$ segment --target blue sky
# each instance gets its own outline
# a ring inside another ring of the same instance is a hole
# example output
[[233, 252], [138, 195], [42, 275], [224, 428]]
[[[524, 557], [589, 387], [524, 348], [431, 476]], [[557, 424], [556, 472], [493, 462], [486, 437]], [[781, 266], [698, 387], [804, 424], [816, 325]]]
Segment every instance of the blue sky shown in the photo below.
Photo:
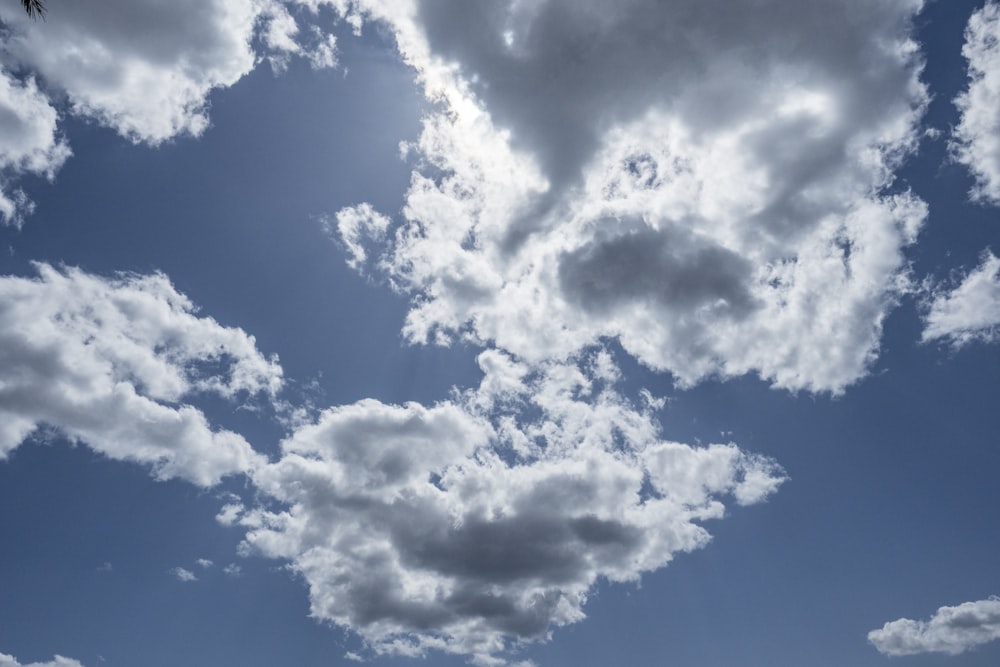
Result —
[[0, 7], [0, 508], [0, 667], [131, 665], [565, 665], [984, 666], [1000, 661], [998, 547], [1000, 262], [1000, 5], [959, 0], [578, 3], [291, 0], [154, 3], [111, 0], [91, 9], [50, 0], [45, 21], [29, 21], [18, 2]]

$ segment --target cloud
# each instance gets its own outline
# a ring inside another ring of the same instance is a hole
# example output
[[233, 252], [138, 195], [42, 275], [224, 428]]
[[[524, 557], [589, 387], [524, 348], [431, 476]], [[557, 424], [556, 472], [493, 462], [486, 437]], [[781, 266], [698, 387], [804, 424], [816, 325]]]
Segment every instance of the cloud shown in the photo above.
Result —
[[243, 572], [242, 567], [235, 563], [230, 563], [223, 567], [223, 573], [228, 576], [234, 578], [242, 576]]
[[[298, 26], [282, 4], [268, 0], [180, 0], [173, 2], [114, 0], [91, 6], [71, 3], [53, 9], [45, 22], [30, 21], [16, 3], [0, 10], [0, 15], [11, 30], [2, 50], [7, 61], [42, 77], [50, 87], [65, 91], [73, 113], [98, 120], [131, 140], [155, 145], [181, 134], [199, 136], [208, 125], [207, 98], [212, 89], [231, 86], [254, 68], [259, 58], [252, 42], [263, 26], [263, 45], [268, 54], [290, 53], [311, 56], [311, 51], [295, 40]], [[319, 41], [326, 50], [332, 47], [325, 35]]]
[[242, 551], [287, 560], [309, 585], [312, 616], [356, 631], [375, 654], [420, 655], [432, 649], [470, 656], [479, 665], [499, 664], [521, 643], [545, 639], [553, 628], [582, 620], [588, 594], [597, 580], [631, 581], [670, 562], [674, 554], [701, 548], [711, 539], [701, 522], [723, 516], [725, 497], [744, 505], [763, 501], [785, 480], [774, 462], [745, 453], [732, 444], [693, 447], [660, 439], [653, 415], [634, 408], [615, 388], [617, 373], [607, 353], [599, 350], [573, 362], [535, 370], [496, 350], [479, 356], [486, 377], [479, 388], [432, 407], [386, 404], [371, 399], [328, 410], [283, 441], [281, 459], [257, 469], [253, 482], [268, 500], [249, 508], [231, 508], [220, 516], [247, 529]]
[[70, 149], [57, 130], [58, 113], [38, 87], [34, 78], [19, 80], [0, 66], [0, 222], [20, 226], [25, 215], [29, 214], [34, 206], [19, 189], [10, 190], [9, 182], [24, 174], [39, 175], [51, 179], [69, 156]]
[[58, 655], [54, 656], [53, 660], [48, 662], [39, 662], [24, 664], [21, 663], [11, 655], [0, 653], [0, 667], [84, 667], [81, 663], [76, 660], [63, 657]]
[[92, 5], [69, 3], [51, 8], [46, 21], [29, 20], [19, 2], [0, 3], [3, 40], [0, 49], [0, 222], [20, 225], [33, 206], [16, 186], [17, 177], [30, 173], [52, 179], [71, 151], [56, 127], [61, 115], [67, 113], [99, 122], [133, 142], [155, 146], [179, 136], [199, 136], [209, 127], [209, 96], [213, 90], [234, 85], [265, 57], [280, 71], [293, 56], [306, 59], [314, 69], [337, 66], [336, 38], [318, 25], [318, 17], [302, 11], [294, 17], [279, 0], [180, 0], [165, 3], [154, 0], [108, 0]]
[[945, 606], [939, 608], [929, 621], [917, 621], [909, 619], [899, 619], [885, 624], [881, 629], [871, 631], [868, 635], [869, 640], [879, 652], [892, 656], [899, 656], [926, 653], [939, 653], [957, 655], [983, 644], [1000, 639], [1000, 598], [994, 596], [984, 600], [963, 603], [953, 607]]
[[197, 565], [203, 569], [208, 569], [213, 567], [214, 563], [212, 560], [204, 558], [200, 558], [196, 560]]
[[952, 148], [958, 160], [969, 168], [977, 182], [971, 192], [973, 200], [1000, 205], [1000, 4], [991, 1], [972, 14], [966, 29], [962, 52], [968, 61], [969, 88], [954, 100], [961, 113], [961, 119], [955, 131]]
[[185, 582], [193, 582], [198, 580], [198, 578], [193, 572], [182, 567], [179, 566], [174, 568], [169, 571], [178, 581]]
[[36, 263], [37, 278], [0, 276], [0, 457], [9, 453], [41, 426], [49, 426], [111, 458], [149, 464], [158, 478], [180, 477], [207, 487], [226, 475], [247, 472], [263, 460], [240, 435], [226, 430], [213, 430], [202, 412], [183, 401], [202, 392], [231, 399], [256, 395], [272, 396], [282, 386], [282, 372], [275, 359], [267, 359], [256, 348], [254, 339], [240, 329], [223, 327], [210, 318], [196, 317], [192, 303], [161, 274], [98, 277], [73, 268], [59, 269]]
[[977, 340], [991, 343], [996, 339], [1000, 320], [1000, 259], [988, 251], [983, 257], [980, 265], [966, 275], [960, 284], [951, 291], [934, 293], [924, 320], [925, 327], [922, 336], [924, 342], [945, 338], [956, 348]]
[[[349, 225], [343, 239], [357, 265], [358, 233], [369, 227], [388, 281], [414, 299], [403, 333], [412, 341], [447, 343], [457, 337], [501, 348], [533, 363], [568, 358], [605, 337], [617, 338], [628, 352], [653, 369], [671, 372], [683, 386], [710, 376], [758, 374], [778, 387], [837, 392], [863, 377], [878, 352], [882, 323], [905, 281], [904, 248], [914, 242], [926, 214], [925, 204], [909, 192], [890, 193], [894, 170], [916, 146], [918, 123], [927, 101], [911, 24], [921, 1], [803, 3], [786, 0], [727, 3], [725, 12], [703, 2], [636, 0], [621, 3], [539, 2], [456, 3], [363, 1], [349, 4], [350, 9], [393, 30], [402, 57], [414, 68], [428, 98], [438, 104], [410, 151], [418, 157], [402, 216], [392, 224]], [[379, 220], [348, 208], [345, 220]]]

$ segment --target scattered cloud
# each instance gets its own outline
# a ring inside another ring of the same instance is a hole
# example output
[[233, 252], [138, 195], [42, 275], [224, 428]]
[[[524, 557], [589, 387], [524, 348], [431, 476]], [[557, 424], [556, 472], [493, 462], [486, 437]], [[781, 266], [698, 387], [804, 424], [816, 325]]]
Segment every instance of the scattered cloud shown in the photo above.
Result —
[[945, 339], [956, 348], [974, 341], [990, 342], [995, 340], [1000, 326], [1000, 259], [990, 252], [986, 252], [979, 266], [967, 274], [959, 285], [950, 291], [940, 291], [933, 293], [924, 321], [925, 326], [922, 336], [924, 342], [941, 339]]
[[974, 200], [1000, 205], [1000, 4], [991, 0], [971, 15], [965, 34], [965, 42], [962, 52], [968, 61], [969, 88], [954, 101], [961, 112], [961, 119], [955, 131], [952, 148], [958, 160], [969, 168], [976, 180], [976, 184], [971, 193]]
[[212, 568], [214, 564], [212, 560], [204, 558], [200, 558], [195, 561], [199, 567], [203, 569], [207, 569]]
[[921, 1], [803, 3], [790, 0], [730, 4], [723, 13], [700, 1], [581, 4], [569, 1], [452, 4], [361, 0], [350, 9], [389, 28], [437, 111], [429, 114], [410, 153], [418, 158], [401, 216], [391, 227], [363, 207], [344, 210], [342, 235], [353, 266], [372, 254], [358, 238], [368, 230], [389, 282], [414, 300], [403, 332], [410, 341], [446, 343], [458, 337], [503, 349], [533, 363], [568, 358], [605, 337], [614, 337], [643, 364], [672, 373], [683, 386], [711, 376], [757, 374], [781, 388], [837, 392], [864, 376], [878, 352], [882, 323], [907, 280], [903, 249], [914, 242], [927, 212], [924, 203], [910, 192], [893, 190], [893, 170], [915, 148], [928, 95], [919, 80], [922, 64], [910, 25]]
[[98, 572], [113, 572], [113, 566], [110, 561], [106, 561], [96, 568]]
[[48, 662], [39, 662], [23, 664], [10, 655], [0, 653], [0, 667], [83, 667], [82, 663], [76, 660], [63, 657], [58, 655], [54, 656], [53, 660]]
[[173, 568], [169, 571], [178, 581], [185, 582], [190, 582], [197, 581], [198, 577], [191, 571], [180, 566]]
[[701, 548], [711, 539], [701, 522], [723, 517], [725, 497], [744, 505], [763, 501], [785, 478], [775, 462], [743, 452], [731, 443], [697, 447], [661, 440], [652, 414], [634, 408], [614, 387], [616, 371], [601, 350], [584, 359], [535, 370], [498, 351], [486, 351], [479, 359], [486, 375], [480, 388], [435, 406], [389, 405], [372, 399], [330, 409], [283, 441], [281, 458], [256, 470], [253, 483], [270, 501], [226, 517], [247, 529], [242, 552], [287, 560], [309, 585], [312, 616], [355, 630], [375, 654], [419, 655], [433, 649], [470, 656], [478, 665], [500, 664], [518, 644], [545, 639], [553, 628], [582, 620], [588, 594], [598, 578], [628, 582], [667, 564], [675, 554]]
[[242, 576], [243, 572], [242, 567], [235, 563], [230, 563], [223, 567], [223, 573], [228, 576], [234, 578]]
[[282, 386], [282, 372], [275, 359], [267, 359], [256, 349], [254, 339], [240, 329], [223, 327], [210, 318], [197, 317], [190, 300], [176, 291], [165, 276], [124, 274], [107, 279], [72, 268], [58, 269], [46, 264], [36, 264], [37, 278], [0, 276], [0, 456], [5, 456], [41, 426], [49, 426], [111, 458], [149, 464], [158, 478], [180, 477], [203, 486], [211, 486], [225, 475], [247, 472], [263, 460], [238, 433], [212, 429], [203, 413], [183, 400], [199, 393], [209, 393], [232, 399], [254, 395], [272, 395]]
[[984, 600], [940, 607], [929, 621], [918, 621], [905, 618], [886, 623], [881, 629], [871, 631], [868, 635], [869, 640], [879, 652], [892, 656], [899, 656], [926, 653], [939, 653], [957, 655], [989, 642], [1000, 639], [1000, 598], [994, 596]]

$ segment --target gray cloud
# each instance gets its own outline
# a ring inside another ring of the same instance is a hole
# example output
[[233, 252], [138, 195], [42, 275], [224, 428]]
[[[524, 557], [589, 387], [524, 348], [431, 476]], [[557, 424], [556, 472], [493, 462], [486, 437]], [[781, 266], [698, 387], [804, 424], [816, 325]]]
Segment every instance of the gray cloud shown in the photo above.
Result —
[[605, 358], [532, 371], [506, 356], [483, 353], [484, 383], [461, 400], [426, 408], [415, 404], [392, 406], [370, 400], [329, 410], [283, 442], [281, 459], [255, 470], [254, 484], [278, 505], [230, 506], [220, 520], [247, 528], [243, 551], [286, 560], [309, 584], [312, 615], [356, 631], [375, 654], [420, 655], [432, 649], [468, 655], [478, 664], [499, 664], [517, 644], [548, 638], [553, 628], [581, 620], [589, 591], [599, 577], [629, 582], [668, 563], [675, 553], [701, 548], [711, 538], [700, 522], [722, 516], [721, 499], [729, 497], [744, 505], [763, 501], [784, 481], [783, 473], [772, 461], [743, 453], [732, 444], [698, 448], [659, 440], [652, 416], [630, 405], [612, 388], [616, 372]]
[[[754, 308], [754, 298], [746, 286], [753, 267], [740, 256], [709, 241], [690, 238], [690, 231], [669, 229], [662, 231], [641, 228], [636, 231], [594, 240], [591, 244], [564, 254], [559, 269], [560, 287], [570, 300], [576, 300], [586, 309], [598, 314], [613, 310], [618, 305], [651, 300], [676, 312], [690, 311], [701, 307], [738, 316], [747, 314]], [[611, 229], [622, 224], [615, 221], [598, 222], [600, 229]]]
[[[781, 388], [839, 392], [864, 375], [878, 351], [882, 322], [906, 284], [905, 248], [915, 241], [927, 209], [912, 193], [887, 194], [895, 168], [916, 146], [919, 119], [927, 102], [911, 21], [923, 4], [917, 0], [793, 2], [545, 2], [458, 3], [435, 0], [397, 4], [365, 0], [350, 6], [393, 30], [403, 59], [414, 67], [429, 99], [441, 104], [441, 111], [427, 116], [422, 137], [409, 148], [420, 156], [401, 218], [393, 224], [370, 212], [377, 225], [350, 224], [341, 234], [357, 266], [356, 248], [381, 247], [379, 265], [394, 286], [414, 296], [404, 333], [411, 341], [449, 343], [455, 336], [504, 349], [532, 362], [566, 358], [605, 337], [616, 337], [635, 358], [690, 385], [707, 376], [758, 374]], [[344, 221], [355, 220], [357, 207], [343, 211]]]

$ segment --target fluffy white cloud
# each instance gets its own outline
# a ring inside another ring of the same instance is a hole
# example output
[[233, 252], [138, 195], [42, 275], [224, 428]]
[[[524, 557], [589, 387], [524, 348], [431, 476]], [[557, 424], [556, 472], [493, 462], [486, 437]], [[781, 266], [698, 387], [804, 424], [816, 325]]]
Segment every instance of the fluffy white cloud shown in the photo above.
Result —
[[28, 19], [18, 3], [9, 3], [0, 8], [0, 16], [10, 28], [3, 45], [4, 58], [15, 66], [37, 73], [49, 86], [65, 91], [73, 113], [97, 119], [133, 141], [157, 144], [180, 134], [199, 135], [208, 126], [207, 96], [213, 89], [232, 85], [255, 67], [259, 57], [252, 42], [260, 32], [267, 55], [296, 54], [310, 58], [318, 66], [336, 64], [330, 36], [308, 29], [303, 32], [283, 4], [274, 0], [180, 0], [166, 3], [153, 0], [110, 0], [92, 5], [68, 3], [53, 7], [44, 23]]
[[480, 388], [430, 408], [412, 404], [392, 406], [371, 399], [325, 411], [314, 424], [301, 427], [283, 443], [281, 459], [254, 472], [255, 486], [273, 500], [251, 509], [229, 504], [218, 518], [247, 528], [243, 552], [288, 560], [309, 585], [312, 616], [355, 630], [375, 653], [418, 655], [432, 649], [467, 655], [480, 665], [503, 663], [506, 652], [520, 643], [546, 638], [552, 628], [581, 620], [588, 593], [598, 578], [629, 582], [668, 563], [675, 553], [699, 549], [711, 539], [701, 522], [723, 516], [726, 496], [743, 505], [762, 501], [785, 480], [781, 470], [769, 460], [744, 453], [731, 444], [696, 447], [660, 440], [653, 415], [630, 405], [614, 388], [617, 374], [608, 354], [598, 351], [575, 362], [532, 369], [502, 353], [488, 350], [479, 359], [486, 375]]
[[412, 178], [402, 219], [388, 236], [384, 264], [391, 283], [415, 297], [404, 333], [412, 340], [446, 342], [456, 335], [496, 345], [532, 362], [567, 358], [604, 336], [615, 337], [639, 360], [691, 384], [706, 376], [757, 373], [780, 387], [838, 392], [862, 376], [877, 353], [883, 318], [895, 301], [905, 275], [904, 248], [915, 240], [927, 210], [911, 193], [887, 194], [895, 167], [913, 149], [926, 99], [910, 23], [923, 4], [918, 0], [860, 3], [843, 0], [730, 2], [723, 8], [700, 1], [603, 3], [571, 1], [468, 3], [358, 1], [331, 4], [391, 27], [402, 55], [441, 110], [428, 116], [414, 150], [422, 159]]
[[962, 51], [968, 62], [969, 88], [954, 101], [961, 112], [961, 119], [955, 131], [954, 149], [958, 160], [968, 167], [977, 180], [971, 194], [974, 199], [1000, 205], [1000, 4], [991, 1], [971, 16], [965, 34], [966, 41]]
[[83, 667], [82, 663], [76, 660], [57, 655], [50, 662], [39, 662], [23, 664], [11, 655], [0, 653], [0, 667]]
[[16, 189], [11, 191], [8, 182], [23, 174], [41, 175], [51, 179], [70, 154], [68, 146], [57, 131], [58, 114], [45, 95], [39, 90], [34, 78], [18, 80], [0, 66], [0, 221], [7, 224], [20, 225], [25, 214], [30, 213], [32, 206], [23, 193]]
[[899, 619], [885, 624], [881, 629], [871, 631], [868, 635], [869, 641], [882, 653], [892, 656], [910, 655], [924, 653], [941, 653], [956, 655], [1000, 638], [1000, 598], [994, 596], [987, 599], [939, 608], [929, 621], [919, 621], [908, 619]]
[[314, 69], [337, 66], [336, 38], [316, 25], [316, 17], [303, 11], [294, 17], [281, 0], [107, 0], [94, 4], [67, 3], [52, 7], [45, 22], [29, 20], [19, 2], [0, 3], [3, 40], [0, 46], [0, 222], [19, 225], [33, 206], [16, 186], [17, 177], [28, 172], [52, 178], [71, 152], [57, 130], [58, 108], [69, 102], [67, 112], [99, 121], [133, 142], [157, 145], [180, 135], [198, 136], [209, 126], [208, 97], [212, 90], [233, 85], [265, 58], [280, 70], [292, 56], [306, 58]]
[[179, 566], [170, 570], [170, 574], [174, 576], [179, 582], [190, 582], [197, 581], [198, 577], [191, 571], [185, 568]]
[[256, 348], [254, 339], [240, 329], [223, 327], [210, 318], [195, 316], [192, 302], [175, 290], [164, 275], [122, 275], [108, 280], [73, 269], [58, 270], [46, 264], [37, 264], [38, 278], [0, 276], [0, 458], [10, 452], [41, 426], [50, 426], [112, 458], [151, 464], [158, 478], [181, 477], [201, 485], [211, 485], [224, 475], [248, 471], [263, 460], [239, 434], [212, 429], [201, 411], [181, 401], [201, 391], [231, 398], [262, 393], [272, 396], [282, 386], [282, 372], [275, 359], [266, 359]]
[[969, 273], [957, 287], [950, 291], [935, 293], [924, 318], [925, 326], [922, 336], [923, 341], [945, 338], [954, 346], [959, 347], [975, 340], [990, 342], [996, 339], [1000, 320], [1000, 259], [988, 251], [984, 256], [981, 264]]

